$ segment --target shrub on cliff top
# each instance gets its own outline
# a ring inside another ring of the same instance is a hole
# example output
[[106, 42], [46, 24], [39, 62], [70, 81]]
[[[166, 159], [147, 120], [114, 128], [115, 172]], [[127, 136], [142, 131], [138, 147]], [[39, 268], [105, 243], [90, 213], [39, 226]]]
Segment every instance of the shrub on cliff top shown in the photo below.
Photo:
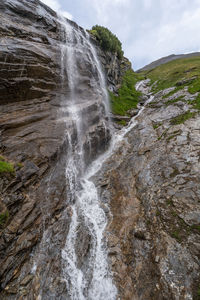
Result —
[[108, 29], [102, 26], [96, 25], [91, 28], [93, 29], [88, 31], [92, 34], [92, 35], [96, 37], [96, 38], [100, 43], [101, 46], [103, 50], [112, 52], [113, 53], [117, 53], [118, 58], [121, 59], [123, 56], [122, 45], [118, 38]]

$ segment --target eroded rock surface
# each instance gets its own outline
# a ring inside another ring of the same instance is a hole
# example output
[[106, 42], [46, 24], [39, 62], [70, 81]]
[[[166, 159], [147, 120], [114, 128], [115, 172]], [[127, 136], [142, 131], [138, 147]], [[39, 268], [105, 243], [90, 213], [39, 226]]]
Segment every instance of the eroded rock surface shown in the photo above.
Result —
[[[0, 299], [34, 300], [67, 299], [69, 292], [63, 279], [61, 253], [65, 243], [72, 214], [66, 181], [65, 170], [69, 147], [66, 137], [66, 129], [74, 142], [76, 134], [70, 120], [64, 113], [69, 97], [68, 75], [67, 68], [61, 73], [61, 45], [66, 44], [66, 38], [60, 21], [54, 12], [36, 0], [20, 1], [2, 0], [0, 4], [0, 66], [0, 110], [1, 114], [0, 127], [0, 154], [15, 164], [15, 173], [0, 177], [0, 214], [5, 213], [5, 220], [0, 225], [0, 284]], [[199, 114], [192, 105], [195, 95], [191, 96], [186, 88], [169, 97], [164, 98], [173, 88], [158, 93], [152, 102], [148, 104], [138, 119], [138, 123], [126, 136], [119, 148], [110, 158], [96, 178], [103, 201], [110, 204], [112, 214], [107, 231], [109, 258], [120, 299], [140, 300], [167, 299], [181, 300], [198, 299], [200, 278], [199, 269], [200, 240], [199, 235], [200, 217], [199, 196], [199, 177], [200, 119]], [[79, 60], [81, 79], [76, 91], [85, 100], [78, 105], [82, 112], [86, 112], [84, 126], [85, 133], [84, 144], [87, 162], [106, 149], [110, 137], [105, 125], [107, 120], [98, 115], [99, 100], [94, 82], [98, 81], [98, 75], [88, 60], [84, 62]], [[121, 82], [121, 77], [131, 65], [124, 59], [121, 63], [113, 56], [103, 53], [95, 44], [107, 75], [108, 87], [115, 92]], [[90, 244], [90, 237], [84, 228], [79, 228], [77, 246], [79, 266], [83, 264]], [[190, 118], [184, 122], [177, 122], [177, 117], [190, 111]], [[150, 93], [149, 86], [144, 84], [141, 88], [144, 93]], [[84, 34], [83, 30], [71, 21], [71, 26]], [[141, 107], [148, 98], [144, 95], [141, 100]], [[73, 45], [77, 47], [77, 40], [73, 39]], [[109, 212], [105, 205], [105, 210], [109, 218]], [[132, 111], [132, 115], [136, 115], [138, 111]]]
[[0, 225], [0, 262], [2, 267], [0, 271], [0, 299], [36, 299], [40, 297], [44, 299], [67, 299], [66, 285], [62, 278], [61, 253], [65, 243], [71, 218], [70, 203], [70, 197], [66, 180], [66, 164], [69, 157], [69, 136], [72, 143], [76, 144], [77, 136], [77, 129], [67, 110], [69, 105], [71, 89], [69, 82], [70, 73], [71, 69], [67, 63], [68, 55], [66, 44], [74, 49], [74, 55], [76, 62], [78, 75], [74, 92], [78, 96], [76, 108], [80, 115], [84, 115], [84, 121], [82, 125], [84, 154], [86, 163], [106, 149], [110, 137], [105, 114], [105, 108], [102, 104], [103, 95], [100, 85], [100, 78], [91, 49], [84, 52], [84, 45], [86, 34], [83, 29], [73, 22], [68, 21], [68, 28], [72, 35], [70, 36], [63, 25], [63, 21], [49, 8], [37, 0], [26, 1], [22, 0], [3, 0], [0, 4], [0, 95], [0, 154], [15, 165], [15, 173], [8, 175], [0, 175], [0, 215], [5, 214], [5, 220]]
[[[152, 101], [137, 118], [137, 124], [126, 136], [119, 148], [105, 164], [99, 176], [100, 191], [105, 202], [110, 203], [112, 215], [107, 231], [110, 259], [116, 283], [119, 289], [120, 299], [140, 300], [177, 299], [198, 299], [200, 276], [200, 226], [200, 205], [199, 201], [200, 191], [200, 179], [199, 175], [200, 165], [199, 159], [200, 139], [200, 117], [198, 111], [194, 109], [191, 102], [194, 96], [189, 94], [186, 89], [166, 98], [162, 98], [169, 93], [169, 89], [156, 94]], [[187, 121], [175, 124], [174, 120], [189, 111], [194, 113]], [[180, 94], [184, 97], [180, 99]]]

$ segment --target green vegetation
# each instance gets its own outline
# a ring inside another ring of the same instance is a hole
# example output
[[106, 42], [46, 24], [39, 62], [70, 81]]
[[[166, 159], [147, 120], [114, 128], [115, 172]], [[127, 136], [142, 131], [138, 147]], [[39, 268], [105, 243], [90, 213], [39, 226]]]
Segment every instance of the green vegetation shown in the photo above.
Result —
[[[177, 85], [177, 89], [171, 92], [172, 94], [185, 86], [191, 85], [193, 93], [200, 90], [200, 86], [197, 84], [200, 80], [200, 57], [193, 57], [189, 58], [179, 59], [175, 60], [159, 66], [149, 71], [145, 71], [141, 73], [151, 79], [151, 84], [155, 83], [153, 88], [154, 92], [157, 92], [164, 89], [175, 86]], [[197, 78], [190, 82], [188, 81], [195, 76], [197, 76]], [[184, 80], [183, 84], [179, 83]]]
[[101, 46], [103, 50], [112, 52], [113, 53], [117, 53], [118, 58], [121, 59], [123, 56], [122, 45], [118, 38], [108, 29], [102, 26], [97, 25], [92, 27], [92, 30], [89, 30], [89, 31], [92, 35], [96, 37], [96, 39], [100, 42], [100, 46]]
[[168, 128], [164, 130], [162, 134], [158, 137], [158, 140], [161, 140], [163, 138], [161, 137], [166, 137], [167, 133], [169, 129], [170, 128]]
[[3, 173], [14, 173], [15, 171], [13, 164], [6, 161], [4, 157], [0, 156], [0, 174]]
[[173, 173], [170, 174], [171, 179], [172, 178], [178, 175], [179, 174], [179, 170], [175, 167]]
[[139, 100], [139, 96], [142, 94], [140, 92], [136, 91], [135, 86], [136, 82], [143, 79], [140, 74], [134, 73], [134, 71], [130, 69], [125, 74], [123, 78], [121, 87], [118, 91], [118, 96], [115, 95], [111, 92], [109, 92], [110, 95], [112, 112], [115, 114], [122, 115], [128, 115], [127, 111], [133, 108], [136, 108]]
[[161, 213], [158, 209], [156, 212], [156, 216], [161, 216]]
[[23, 166], [23, 164], [21, 163], [17, 163], [16, 166], [21, 169]]
[[200, 110], [200, 94], [196, 97], [194, 107], [195, 108], [199, 110]]
[[[159, 66], [149, 71], [146, 71], [139, 73], [151, 79], [151, 84], [155, 84], [152, 89], [155, 93], [161, 90], [172, 87], [176, 87], [175, 89], [164, 96], [163, 98], [166, 98], [174, 94], [179, 90], [185, 88], [183, 87], [188, 86], [188, 90], [191, 94], [200, 93], [200, 57], [193, 57], [191, 58], [178, 59]], [[193, 108], [200, 110], [200, 96], [199, 94], [193, 102], [192, 101]], [[176, 100], [172, 100], [166, 103], [166, 106], [176, 102], [181, 99], [180, 98]], [[190, 115], [191, 118], [194, 115]]]
[[9, 217], [9, 213], [7, 209], [5, 212], [0, 214], [0, 226], [3, 226], [7, 221]]
[[155, 123], [153, 124], [153, 128], [156, 129], [158, 128], [163, 124], [159, 122], [160, 123]]
[[126, 126], [127, 124], [128, 123], [124, 120], [121, 120], [117, 122], [119, 125]]
[[174, 138], [181, 134], [181, 130], [178, 130], [174, 132], [173, 131], [172, 135], [171, 135], [167, 137], [167, 141], [169, 141]]
[[181, 242], [180, 232], [178, 230], [173, 232], [172, 231], [171, 236], [177, 240], [179, 242]]
[[169, 199], [166, 201], [167, 205], [172, 206], [173, 206], [173, 202], [172, 199]]
[[200, 300], [200, 285], [197, 291], [197, 295], [199, 298]]
[[176, 98], [168, 101], [166, 102], [165, 103], [166, 106], [168, 106], [177, 102], [181, 100], [183, 100], [184, 96], [180, 96]]
[[200, 79], [198, 76], [190, 85], [188, 91], [192, 94], [196, 94], [194, 93], [200, 92]]
[[180, 91], [180, 87], [179, 87], [177, 88], [176, 88], [170, 92], [163, 96], [163, 99], [168, 98], [168, 97], [174, 95], [179, 89]]
[[200, 233], [200, 225], [193, 225], [192, 224], [191, 229], [196, 230]]
[[188, 112], [182, 114], [177, 116], [178, 117], [173, 117], [175, 118], [171, 119], [170, 124], [172, 125], [176, 125], [184, 123], [185, 121], [195, 116], [195, 114], [197, 113], [193, 112], [188, 111]]

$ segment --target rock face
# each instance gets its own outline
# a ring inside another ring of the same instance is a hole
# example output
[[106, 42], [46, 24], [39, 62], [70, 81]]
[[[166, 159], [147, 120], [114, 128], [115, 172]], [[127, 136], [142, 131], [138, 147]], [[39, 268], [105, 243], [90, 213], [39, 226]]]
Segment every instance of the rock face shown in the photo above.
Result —
[[[70, 141], [76, 145], [78, 135], [75, 124], [66, 110], [71, 99], [70, 92], [70, 69], [67, 62], [63, 68], [62, 62], [70, 55], [65, 46], [70, 42], [70, 48], [75, 49], [76, 66], [80, 76], [74, 88], [74, 94], [79, 95], [77, 105], [80, 115], [84, 114], [83, 131], [84, 159], [87, 163], [105, 150], [110, 139], [105, 108], [102, 104], [102, 92], [97, 65], [93, 64], [94, 58], [93, 49], [89, 46], [86, 34], [79, 26], [72, 22], [67, 23], [74, 33], [71, 37], [63, 27], [62, 20], [48, 7], [36, 0], [2, 0], [0, 4], [0, 79], [0, 108], [1, 112], [0, 129], [0, 154], [13, 163], [15, 167], [15, 173], [0, 175], [0, 299], [19, 300], [45, 300], [54, 299], [65, 300], [71, 298], [63, 278], [61, 252], [65, 244], [73, 212], [70, 207], [71, 196], [66, 178], [66, 163], [70, 155]], [[173, 88], [159, 92], [136, 119], [136, 123], [110, 157], [94, 180], [98, 186], [105, 212], [110, 217], [106, 233], [108, 241], [109, 261], [113, 271], [113, 276], [119, 292], [118, 299], [129, 300], [160, 300], [165, 299], [182, 300], [199, 299], [200, 270], [199, 266], [200, 241], [199, 234], [200, 230], [199, 149], [200, 134], [199, 129], [200, 120], [199, 113], [192, 107], [192, 101], [197, 95], [189, 95], [187, 87], [171, 96], [165, 97]], [[120, 62], [115, 56], [103, 52], [94, 41], [105, 72], [109, 88], [116, 92], [125, 71], [130, 68], [130, 64], [125, 58]], [[85, 228], [79, 226], [77, 236], [78, 265], [83, 265], [90, 247], [90, 236]], [[138, 86], [144, 94], [141, 100], [141, 107], [150, 96], [149, 80]], [[87, 45], [89, 49], [85, 56], [83, 48]], [[110, 216], [107, 204], [109, 204], [112, 216]], [[131, 111], [134, 116], [139, 111]], [[186, 115], [187, 121], [181, 121]]]
[[76, 145], [77, 137], [76, 119], [72, 120], [67, 109], [71, 100], [70, 70], [67, 60], [70, 54], [67, 45], [76, 50], [73, 54], [79, 76], [76, 80], [76, 88], [73, 92], [77, 97], [78, 118], [84, 113], [84, 121], [82, 125], [85, 162], [87, 163], [106, 148], [110, 138], [104, 106], [101, 101], [103, 97], [98, 66], [94, 62], [94, 54], [87, 41], [86, 33], [76, 23], [68, 22], [69, 33], [63, 25], [63, 21], [50, 9], [39, 1], [35, 0], [26, 1], [22, 0], [17, 1], [3, 0], [0, 4], [0, 66], [0, 109], [1, 113], [0, 128], [0, 154], [14, 164], [16, 173], [4, 176], [0, 173], [0, 215], [7, 213], [6, 222], [0, 225], [0, 262], [2, 266], [0, 273], [0, 299], [38, 299], [61, 298], [67, 295], [65, 283], [61, 279], [61, 251], [64, 246], [71, 218], [71, 212], [69, 208], [70, 195], [67, 195], [68, 188], [65, 171], [69, 148], [69, 140]]
[[[196, 96], [188, 94], [187, 87], [183, 91], [177, 91], [174, 95], [162, 98], [173, 89], [167, 89], [156, 94], [154, 98], [137, 118], [137, 124], [128, 133], [118, 149], [104, 166], [97, 180], [104, 201], [110, 203], [112, 215], [107, 231], [110, 259], [114, 274], [115, 281], [119, 289], [119, 299], [149, 300], [168, 299], [199, 299], [200, 265], [200, 230], [200, 205], [199, 201], [200, 191], [199, 185], [200, 179], [199, 175], [200, 165], [199, 160], [200, 134], [199, 130], [200, 114], [194, 109], [190, 101]], [[194, 112], [186, 122], [177, 122], [177, 117], [189, 112]], [[146, 90], [145, 86], [141, 86], [142, 91]]]
[[133, 69], [132, 68], [131, 63], [126, 57], [122, 57], [122, 59], [119, 59], [116, 54], [110, 53], [112, 52], [103, 51], [99, 43], [93, 35], [90, 35], [93, 41], [96, 46], [97, 53], [101, 63], [106, 79], [107, 86], [109, 90], [115, 93], [117, 93], [118, 89], [119, 89], [122, 82], [123, 77], [127, 70]]
[[116, 55], [114, 55], [111, 53], [106, 52], [102, 51], [100, 47], [97, 48], [97, 49], [100, 60], [105, 72], [107, 80], [107, 85], [109, 90], [115, 93], [117, 93], [118, 90], [122, 82], [122, 79], [127, 70], [131, 69], [131, 64], [129, 60], [123, 56], [122, 60], [119, 60]]

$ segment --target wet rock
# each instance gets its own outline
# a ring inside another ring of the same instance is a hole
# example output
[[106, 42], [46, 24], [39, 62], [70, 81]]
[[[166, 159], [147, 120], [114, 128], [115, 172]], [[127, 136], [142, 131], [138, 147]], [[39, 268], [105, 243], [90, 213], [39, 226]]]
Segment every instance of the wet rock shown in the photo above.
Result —
[[[108, 247], [111, 252], [111, 264], [120, 299], [167, 299], [195, 299], [198, 290], [200, 269], [199, 244], [199, 187], [199, 139], [200, 141], [198, 126], [200, 119], [199, 113], [182, 124], [172, 126], [169, 121], [178, 115], [190, 110], [191, 106], [187, 104], [177, 107], [175, 102], [166, 107], [165, 103], [170, 99], [162, 98], [175, 88], [170, 88], [156, 94], [153, 100], [153, 108], [150, 102], [137, 118], [138, 122], [126, 136], [127, 143], [122, 143], [104, 165], [100, 175], [101, 181], [105, 178], [109, 182], [108, 187], [104, 187], [102, 193], [107, 195], [112, 214], [107, 230]], [[180, 93], [189, 99], [193, 99], [193, 95], [188, 94], [187, 88]], [[176, 98], [181, 95], [171, 95]], [[96, 179], [98, 183], [98, 175]]]
[[136, 114], [140, 111], [137, 109], [130, 109], [132, 110], [128, 110], [127, 113], [132, 117], [134, 117], [136, 115], [138, 115]]
[[[56, 13], [38, 0], [27, 1], [23, 0], [2, 0], [0, 4], [0, 108], [1, 117], [0, 124], [0, 152], [16, 166], [14, 175], [0, 177], [0, 203], [9, 215], [7, 222], [0, 229], [0, 262], [3, 267], [0, 273], [0, 299], [13, 299], [12, 293], [16, 292], [15, 299], [37, 299], [42, 288], [43, 292], [42, 299], [67, 299], [66, 283], [62, 279], [61, 250], [64, 246], [71, 219], [69, 207], [71, 196], [68, 192], [69, 187], [66, 178], [66, 164], [69, 157], [69, 142], [67, 135], [71, 136], [71, 142], [75, 145], [77, 141], [77, 130], [67, 110], [70, 99], [69, 70], [66, 59], [66, 66], [62, 60], [62, 45], [72, 42], [72, 47], [77, 50], [77, 40], [67, 41], [65, 28]], [[82, 125], [83, 136], [83, 144], [86, 167], [92, 159], [107, 149], [110, 138], [110, 134], [107, 124], [108, 120], [105, 116], [105, 108], [103, 104], [98, 74], [92, 63], [91, 53], [85, 55], [75, 51], [77, 62], [77, 67], [80, 77], [76, 89], [79, 115], [85, 114]], [[109, 77], [109, 81], [113, 84], [120, 82], [121, 70], [126, 68], [126, 64], [120, 67], [118, 62], [114, 63], [115, 59], [111, 54], [109, 58], [103, 53], [105, 60], [111, 60], [110, 65], [105, 62]], [[83, 237], [79, 244], [80, 252], [83, 256], [80, 260], [80, 265], [84, 265], [86, 242]], [[68, 25], [79, 33], [85, 34], [83, 29], [73, 22], [68, 21]]]
[[123, 77], [126, 72], [126, 71], [131, 69], [131, 63], [128, 59], [124, 57], [121, 59], [118, 58], [116, 54], [111, 53], [103, 51], [99, 46], [98, 42], [96, 41], [98, 47], [97, 48], [97, 52], [101, 62], [103, 68], [106, 75], [106, 78], [108, 89], [115, 94], [117, 92], [121, 85]]
[[111, 119], [114, 121], [122, 121], [120, 120], [129, 121], [130, 119], [130, 117], [128, 116], [115, 115], [111, 115]]

